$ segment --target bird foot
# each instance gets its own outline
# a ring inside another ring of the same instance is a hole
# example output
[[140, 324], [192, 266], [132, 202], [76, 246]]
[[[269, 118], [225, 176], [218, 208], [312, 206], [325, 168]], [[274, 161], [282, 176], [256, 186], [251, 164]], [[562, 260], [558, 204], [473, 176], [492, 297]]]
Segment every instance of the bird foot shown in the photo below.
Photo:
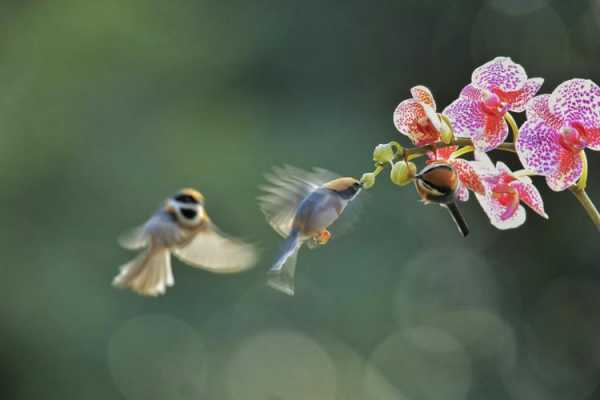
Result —
[[327, 229], [323, 230], [319, 234], [314, 237], [313, 238], [316, 244], [321, 245], [325, 245], [330, 239], [332, 235], [331, 234]]

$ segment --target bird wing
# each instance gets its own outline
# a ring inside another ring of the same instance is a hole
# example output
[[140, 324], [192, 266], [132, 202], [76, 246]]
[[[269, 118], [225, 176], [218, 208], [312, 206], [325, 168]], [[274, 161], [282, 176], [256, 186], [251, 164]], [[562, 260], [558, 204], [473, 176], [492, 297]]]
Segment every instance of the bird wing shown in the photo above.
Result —
[[313, 191], [320, 187], [327, 182], [339, 176], [327, 170], [316, 168], [309, 172], [292, 166], [286, 165], [287, 166], [274, 168], [272, 173], [266, 175], [268, 184], [261, 186], [261, 190], [265, 193], [258, 198], [260, 207], [266, 218], [269, 223], [277, 233], [284, 237], [289, 235], [294, 217], [298, 207], [304, 198]]
[[257, 253], [254, 245], [246, 243], [237, 239], [229, 237], [223, 233], [213, 224], [210, 222], [208, 227], [198, 232], [191, 240], [181, 247], [176, 247], [172, 250], [176, 257], [182, 261], [195, 267], [201, 268], [216, 273], [233, 273], [242, 271], [250, 268], [257, 262]]
[[118, 237], [118, 241], [121, 246], [126, 249], [133, 250], [137, 250], [143, 248], [147, 246], [149, 242], [149, 238], [147, 234], [144, 229], [144, 226], [139, 226], [128, 231]]

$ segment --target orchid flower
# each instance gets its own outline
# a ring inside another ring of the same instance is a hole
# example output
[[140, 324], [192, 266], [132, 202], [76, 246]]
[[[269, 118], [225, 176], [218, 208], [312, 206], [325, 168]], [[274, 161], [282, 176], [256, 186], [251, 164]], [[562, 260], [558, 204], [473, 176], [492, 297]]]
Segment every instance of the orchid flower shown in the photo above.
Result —
[[459, 98], [449, 105], [442, 113], [451, 121], [455, 136], [460, 137], [470, 138], [476, 149], [485, 152], [495, 149], [506, 140], [508, 133], [508, 126], [504, 118], [508, 111], [523, 112], [527, 103], [538, 91], [543, 83], [543, 78], [535, 78], [529, 79], [523, 67], [506, 57], [498, 57], [493, 60], [475, 69], [472, 75], [471, 83], [462, 90]]
[[525, 208], [519, 204], [523, 202], [539, 215], [547, 219], [548, 215], [544, 211], [543, 201], [540, 194], [528, 176], [519, 176], [519, 172], [513, 173], [503, 162], [497, 162], [495, 166], [487, 155], [482, 152], [476, 152], [473, 166], [481, 178], [486, 189], [485, 195], [475, 194], [482, 208], [489, 218], [493, 226], [502, 230], [515, 228], [523, 224], [526, 219]]
[[428, 88], [424, 86], [416, 86], [411, 89], [412, 98], [404, 100], [398, 105], [393, 114], [394, 124], [399, 132], [409, 137], [417, 147], [423, 146], [434, 143], [440, 140], [440, 135], [445, 127], [444, 123], [436, 113], [436, 104], [432, 94]]
[[527, 106], [527, 120], [520, 129], [520, 134], [516, 143], [516, 149], [523, 166], [545, 176], [548, 186], [555, 191], [561, 191], [570, 187], [581, 177], [583, 170], [583, 152], [585, 148], [597, 151], [600, 150], [600, 87], [590, 80], [574, 79], [561, 83], [550, 95], [546, 94], [535, 97]]

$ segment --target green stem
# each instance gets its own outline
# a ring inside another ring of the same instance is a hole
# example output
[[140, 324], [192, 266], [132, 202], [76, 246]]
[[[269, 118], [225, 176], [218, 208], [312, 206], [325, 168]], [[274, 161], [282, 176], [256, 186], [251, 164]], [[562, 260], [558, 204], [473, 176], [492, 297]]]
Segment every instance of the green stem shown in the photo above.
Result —
[[[436, 149], [450, 146], [454, 145], [463, 146], [474, 146], [471, 140], [467, 138], [459, 138], [448, 144], [442, 142], [438, 142], [432, 145], [422, 146], [424, 147], [405, 148], [404, 153], [409, 161], [420, 157], [428, 153], [428, 152], [432, 152]], [[503, 143], [495, 149], [498, 150], [516, 153], [514, 143], [507, 142], [509, 143]]]
[[507, 122], [511, 129], [513, 134], [513, 142], [517, 143], [516, 142], [518, 138], [519, 134], [519, 128], [517, 124], [512, 115], [508, 112], [507, 112], [504, 117], [505, 121]]
[[586, 151], [581, 151], [580, 155], [582, 163], [582, 172], [581, 176], [576, 184], [577, 189], [581, 190], [585, 190], [587, 185], [588, 171], [588, 167], [587, 158], [585, 152]]
[[586, 212], [598, 230], [600, 231], [600, 214], [595, 206], [589, 197], [584, 189], [580, 189], [575, 185], [570, 188], [570, 190], [574, 195]]

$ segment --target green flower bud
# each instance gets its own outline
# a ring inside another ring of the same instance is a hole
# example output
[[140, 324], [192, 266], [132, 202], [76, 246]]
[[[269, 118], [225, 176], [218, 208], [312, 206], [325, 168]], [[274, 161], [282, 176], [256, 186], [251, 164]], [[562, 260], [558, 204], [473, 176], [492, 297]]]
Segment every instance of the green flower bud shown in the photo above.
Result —
[[391, 142], [386, 144], [380, 144], [375, 147], [373, 154], [373, 160], [379, 163], [384, 164], [391, 162], [395, 158], [394, 146]]
[[413, 179], [416, 174], [416, 166], [413, 162], [399, 161], [393, 165], [392, 170], [391, 168], [390, 178], [393, 183], [400, 186], [404, 186], [410, 183]]
[[441, 117], [440, 119], [441, 123], [440, 138], [441, 139], [443, 143], [448, 144], [452, 143], [454, 139], [453, 133], [448, 121], [446, 117]]
[[374, 186], [376, 179], [376, 177], [375, 173], [370, 172], [372, 173], [367, 173], [363, 174], [360, 180], [364, 189], [369, 189]]

